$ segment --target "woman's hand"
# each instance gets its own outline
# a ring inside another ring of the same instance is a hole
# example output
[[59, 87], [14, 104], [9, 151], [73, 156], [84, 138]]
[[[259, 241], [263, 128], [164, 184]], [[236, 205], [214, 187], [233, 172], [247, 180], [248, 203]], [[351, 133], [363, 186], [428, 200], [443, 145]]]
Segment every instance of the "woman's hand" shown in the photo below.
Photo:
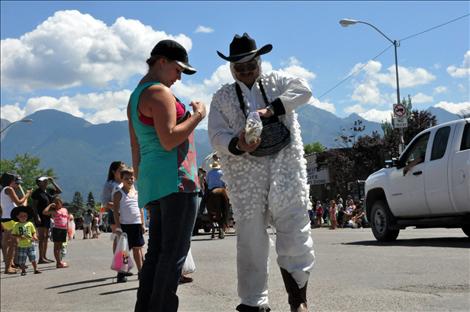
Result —
[[238, 150], [250, 153], [257, 149], [260, 143], [261, 143], [261, 139], [259, 138], [254, 142], [250, 144], [246, 142], [245, 137], [245, 130], [244, 130], [240, 132], [239, 136], [239, 140], [237, 144], [237, 149], [240, 149]]
[[200, 114], [201, 120], [205, 118], [206, 114], [206, 108], [204, 103], [200, 101], [192, 101], [190, 104], [190, 106], [192, 106], [194, 114]]

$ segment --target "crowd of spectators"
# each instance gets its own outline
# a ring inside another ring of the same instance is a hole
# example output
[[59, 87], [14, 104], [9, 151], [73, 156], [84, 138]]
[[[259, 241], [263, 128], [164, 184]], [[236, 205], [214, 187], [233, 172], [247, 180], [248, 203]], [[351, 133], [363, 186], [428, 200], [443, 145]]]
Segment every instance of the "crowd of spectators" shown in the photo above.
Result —
[[312, 210], [309, 211], [309, 216], [311, 223], [311, 229], [324, 226], [329, 226], [329, 228], [333, 230], [337, 228], [359, 228], [368, 227], [368, 223], [362, 201], [355, 201], [351, 195], [348, 195], [345, 202], [339, 193], [335, 199], [325, 199], [324, 201], [312, 199]]

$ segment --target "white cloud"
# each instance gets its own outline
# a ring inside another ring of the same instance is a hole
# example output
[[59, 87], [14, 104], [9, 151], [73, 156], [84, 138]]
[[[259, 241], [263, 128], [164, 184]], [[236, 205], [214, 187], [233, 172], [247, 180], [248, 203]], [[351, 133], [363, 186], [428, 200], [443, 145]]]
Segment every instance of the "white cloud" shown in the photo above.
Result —
[[96, 124], [109, 122], [115, 120], [127, 120], [126, 109], [131, 90], [121, 90], [123, 91], [111, 92], [82, 94], [78, 94], [72, 97], [66, 96], [57, 98], [48, 96], [29, 98], [23, 108], [20, 108], [18, 103], [10, 105], [2, 105], [1, 108], [2, 117], [12, 121], [20, 119], [37, 111], [47, 109], [53, 109], [68, 113], [77, 117], [83, 118], [92, 123]]
[[210, 33], [214, 32], [214, 29], [205, 26], [199, 25], [195, 31], [197, 33]]
[[[396, 102], [396, 99], [392, 99], [389, 95], [381, 93], [380, 85], [386, 85], [396, 89], [396, 79], [395, 66], [390, 66], [385, 73], [381, 72], [382, 68], [382, 64], [380, 62], [372, 60], [365, 64], [361, 63], [355, 64], [348, 75], [353, 75], [356, 77], [354, 89], [351, 98], [361, 104], [374, 104], [379, 105]], [[408, 68], [399, 66], [399, 76], [400, 88], [407, 88], [426, 84], [436, 79], [436, 77], [423, 68]]]
[[110, 26], [88, 14], [83, 14], [75, 10], [59, 11], [42, 23], [35, 29], [17, 39], [6, 39], [1, 41], [1, 75], [2, 87], [18, 88], [24, 91], [30, 91], [43, 88], [57, 88], [61, 89], [85, 85], [95, 87], [104, 87], [111, 81], [124, 82], [131, 76], [138, 73], [143, 74], [146, 70], [145, 61], [154, 45], [159, 41], [167, 38], [176, 40], [188, 50], [192, 47], [191, 39], [185, 35], [181, 34], [173, 36], [161, 31], [155, 30], [139, 21], [120, 17]]
[[470, 102], [468, 101], [457, 103], [450, 102], [444, 101], [442, 101], [438, 103], [434, 106], [437, 107], [442, 108], [452, 113], [457, 114], [461, 113], [465, 111], [467, 112], [470, 111]]
[[382, 123], [383, 121], [387, 121], [389, 122], [391, 121], [391, 117], [392, 111], [390, 110], [382, 110], [373, 109], [359, 113], [358, 114], [365, 119], [371, 121]]
[[449, 75], [455, 78], [463, 78], [469, 76], [470, 76], [470, 50], [469, 50], [465, 53], [463, 62], [461, 67], [457, 67], [453, 65], [447, 67], [447, 71]]
[[429, 96], [425, 94], [421, 93], [418, 93], [413, 96], [412, 97], [412, 102], [417, 104], [424, 103], [428, 103], [433, 101], [434, 100], [432, 96]]
[[351, 97], [352, 99], [357, 101], [361, 103], [377, 104], [381, 104], [384, 102], [381, 98], [380, 91], [375, 81], [369, 80], [362, 84], [359, 84], [355, 89]]
[[[399, 78], [400, 88], [405, 88], [428, 84], [436, 79], [436, 77], [430, 73], [425, 69], [421, 68], [408, 68], [399, 66]], [[388, 68], [389, 73], [388, 78], [388, 82], [391, 87], [396, 87], [395, 69], [394, 65]]]
[[349, 114], [356, 113], [356, 114], [363, 113], [365, 110], [363, 106], [359, 104], [356, 104], [345, 108], [344, 111], [344, 112]]
[[448, 91], [447, 87], [443, 86], [439, 86], [435, 88], [434, 91], [435, 94], [439, 94], [444, 93]]
[[330, 112], [334, 114], [335, 112], [336, 114], [336, 108], [334, 104], [327, 102], [321, 101], [316, 98], [312, 97], [308, 104], [315, 106], [319, 108]]
[[350, 114], [355, 113], [362, 117], [363, 118], [370, 121], [382, 123], [383, 121], [387, 121], [389, 122], [391, 121], [391, 117], [392, 111], [390, 110], [381, 110], [373, 109], [367, 110], [363, 106], [359, 104], [355, 104], [344, 109], [344, 112]]
[[19, 103], [14, 103], [16, 104], [1, 105], [0, 110], [1, 108], [1, 115], [2, 119], [5, 119], [11, 122], [13, 122], [22, 119], [25, 115], [25, 110], [20, 107]]
[[289, 76], [305, 79], [306, 81], [310, 81], [316, 78], [316, 74], [312, 72], [305, 68], [301, 66], [301, 62], [296, 58], [295, 57], [291, 57], [288, 62], [287, 66], [278, 71], [282, 73]]

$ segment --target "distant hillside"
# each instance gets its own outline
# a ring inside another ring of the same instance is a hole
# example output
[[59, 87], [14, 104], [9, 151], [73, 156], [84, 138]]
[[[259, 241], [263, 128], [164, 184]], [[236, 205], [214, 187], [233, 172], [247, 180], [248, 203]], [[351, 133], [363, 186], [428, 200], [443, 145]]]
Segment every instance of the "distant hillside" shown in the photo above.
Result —
[[[2, 118], [0, 118], [0, 129], [2, 130], [6, 128], [11, 123], [7, 120]], [[6, 129], [6, 131], [1, 133], [0, 134], [0, 138], [3, 138], [6, 133], [9, 129]]]
[[[32, 124], [13, 125], [1, 136], [1, 159], [12, 159], [18, 154], [28, 153], [41, 158], [41, 168], [53, 168], [58, 178], [58, 182], [64, 190], [64, 199], [70, 202], [75, 191], [80, 191], [85, 198], [90, 190], [94, 194], [96, 201], [100, 201], [101, 188], [106, 178], [109, 165], [112, 161], [121, 160], [130, 165], [131, 157], [127, 125], [126, 121], [112, 122], [105, 124], [94, 125], [80, 118], [55, 110], [43, 110], [26, 117], [33, 120]], [[340, 118], [329, 112], [310, 105], [301, 108], [298, 112], [304, 143], [311, 143], [317, 141], [327, 147], [338, 147], [334, 139], [341, 133], [341, 129], [350, 129], [356, 120], [362, 120], [365, 127], [363, 134], [370, 134], [373, 130], [383, 134], [379, 123], [367, 121], [354, 113], [346, 118]], [[203, 158], [212, 151], [206, 129], [196, 129], [195, 134], [196, 146], [198, 153], [198, 163], [202, 164]], [[440, 109], [435, 109], [439, 122], [457, 116]], [[7, 126], [9, 122], [1, 119], [1, 129]]]
[[437, 122], [439, 124], [458, 119], [459, 117], [458, 115], [450, 113], [450, 112], [441, 108], [435, 107], [431, 107], [426, 110], [429, 112], [435, 116], [436, 116]]

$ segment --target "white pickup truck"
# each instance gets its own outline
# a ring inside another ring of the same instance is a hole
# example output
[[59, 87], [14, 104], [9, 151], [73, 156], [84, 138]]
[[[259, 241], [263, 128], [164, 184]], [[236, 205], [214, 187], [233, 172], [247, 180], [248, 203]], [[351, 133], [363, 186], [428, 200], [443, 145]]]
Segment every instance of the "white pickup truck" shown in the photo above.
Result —
[[414, 137], [399, 158], [389, 166], [370, 175], [365, 182], [365, 200], [367, 216], [375, 238], [379, 241], [392, 241], [397, 238], [400, 230], [410, 226], [425, 228], [435, 227], [460, 228], [470, 237], [470, 118], [463, 118], [426, 129]]

